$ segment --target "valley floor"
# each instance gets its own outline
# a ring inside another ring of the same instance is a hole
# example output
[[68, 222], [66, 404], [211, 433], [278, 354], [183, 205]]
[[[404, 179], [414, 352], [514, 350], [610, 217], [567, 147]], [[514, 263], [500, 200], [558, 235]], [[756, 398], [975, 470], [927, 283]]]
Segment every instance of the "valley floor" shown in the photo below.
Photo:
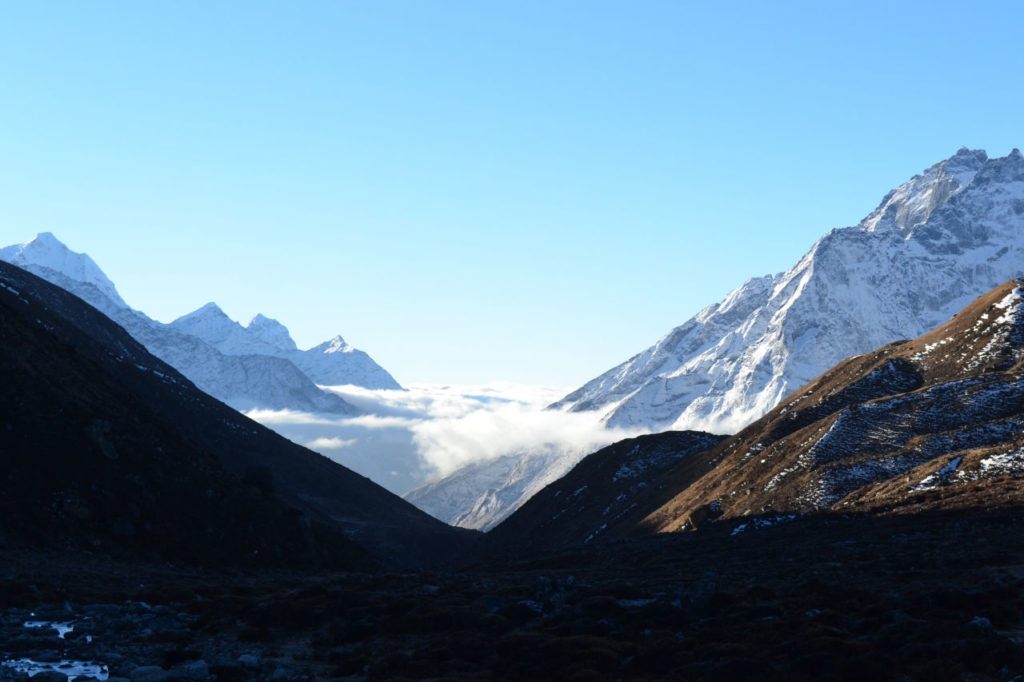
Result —
[[[165, 680], [414, 679], [690, 679], [1011, 680], [1024, 675], [1024, 519], [1016, 509], [989, 513], [938, 513], [882, 517], [810, 517], [732, 535], [736, 523], [711, 524], [700, 531], [504, 561], [493, 559], [442, 571], [327, 574], [214, 570], [119, 562], [90, 555], [0, 551], [0, 653], [3, 661], [76, 661], [106, 664], [110, 675], [145, 682]], [[14, 663], [0, 666], [0, 679], [24, 679]], [[51, 626], [24, 627], [27, 621], [72, 625], [63, 637]]]

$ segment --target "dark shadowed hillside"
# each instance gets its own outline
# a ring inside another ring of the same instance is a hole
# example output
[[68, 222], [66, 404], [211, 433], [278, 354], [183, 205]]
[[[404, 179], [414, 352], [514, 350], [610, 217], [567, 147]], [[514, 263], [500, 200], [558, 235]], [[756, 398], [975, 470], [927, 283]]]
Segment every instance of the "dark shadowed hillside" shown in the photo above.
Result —
[[366, 551], [377, 558], [409, 564], [442, 559], [473, 536], [442, 524], [372, 482], [277, 435], [203, 393], [171, 367], [151, 355], [122, 329], [79, 299], [14, 266], [0, 262], [0, 447], [5, 465], [0, 477], [0, 528], [7, 544], [62, 545], [201, 561], [218, 560], [281, 564], [367, 565]]
[[670, 487], [664, 477], [668, 470], [677, 470], [679, 476], [685, 471], [694, 480], [707, 472], [707, 460], [697, 455], [722, 441], [723, 436], [687, 431], [647, 435], [618, 442], [586, 457], [565, 476], [546, 487], [487, 535], [487, 547], [499, 551], [563, 547], [624, 536], [634, 532], [638, 523], [674, 495], [678, 488]]

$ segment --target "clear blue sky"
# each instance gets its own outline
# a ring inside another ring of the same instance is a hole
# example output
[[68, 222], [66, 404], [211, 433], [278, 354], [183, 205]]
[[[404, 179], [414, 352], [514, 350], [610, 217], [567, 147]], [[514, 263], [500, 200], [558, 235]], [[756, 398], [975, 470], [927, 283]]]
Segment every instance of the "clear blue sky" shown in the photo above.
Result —
[[480, 382], [494, 380], [577, 385], [636, 353], [750, 277], [787, 268], [827, 229], [857, 223], [894, 186], [965, 145], [1001, 156], [1024, 143], [1020, 4], [756, 2], [246, 2], [2, 2], [0, 10], [0, 245], [23, 241], [45, 230], [98, 260], [130, 304], [165, 322], [212, 299], [243, 322], [259, 311], [283, 321], [303, 347], [340, 333], [373, 356], [402, 382]]

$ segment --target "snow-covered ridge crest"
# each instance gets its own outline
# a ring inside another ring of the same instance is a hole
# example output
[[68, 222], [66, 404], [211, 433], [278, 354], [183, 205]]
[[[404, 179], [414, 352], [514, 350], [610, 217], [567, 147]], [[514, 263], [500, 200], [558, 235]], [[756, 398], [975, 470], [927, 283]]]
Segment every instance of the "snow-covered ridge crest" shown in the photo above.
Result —
[[348, 345], [340, 335], [306, 350], [299, 350], [285, 326], [277, 320], [258, 314], [245, 326], [227, 316], [215, 303], [209, 303], [171, 322], [168, 327], [201, 339], [226, 355], [242, 355], [261, 354], [285, 359], [291, 362], [317, 384], [324, 386], [352, 385], [365, 388], [401, 390], [400, 386], [389, 373], [372, 360], [366, 353]]
[[914, 228], [927, 221], [933, 212], [953, 195], [970, 184], [977, 172], [988, 159], [987, 154], [982, 150], [969, 150], [962, 146], [955, 156], [934, 165], [888, 194], [877, 208], [862, 221], [861, 226], [868, 231], [890, 229], [902, 232], [909, 238]]
[[832, 230], [817, 241], [794, 266], [782, 274], [749, 280], [719, 303], [708, 307], [643, 352], [587, 383], [551, 407], [576, 411], [602, 410], [609, 426], [689, 429], [732, 433], [766, 413], [785, 396], [846, 357], [862, 353], [898, 339], [917, 337], [942, 323], [981, 294], [1019, 274], [1020, 263], [1024, 262], [1024, 156], [1016, 149], [1005, 157], [990, 159], [984, 151], [961, 149], [952, 157], [933, 166], [887, 194], [878, 207], [856, 226]]
[[92, 286], [109, 299], [120, 306], [127, 307], [113, 283], [87, 254], [72, 251], [61, 242], [50, 232], [42, 232], [27, 242], [0, 248], [0, 259], [22, 268], [39, 270], [44, 269]]
[[235, 355], [250, 354], [261, 354], [276, 355], [298, 350], [286, 327], [277, 321], [258, 313], [246, 327], [231, 318], [215, 303], [211, 302], [173, 321], [170, 326], [182, 332], [201, 338], [222, 352]]

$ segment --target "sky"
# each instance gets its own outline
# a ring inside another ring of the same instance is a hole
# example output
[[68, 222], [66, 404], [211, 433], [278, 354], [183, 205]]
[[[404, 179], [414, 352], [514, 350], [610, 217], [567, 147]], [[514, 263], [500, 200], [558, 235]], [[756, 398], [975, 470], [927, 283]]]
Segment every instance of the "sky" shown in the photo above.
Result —
[[638, 352], [750, 277], [785, 270], [827, 230], [860, 222], [891, 188], [967, 145], [1001, 157], [1024, 142], [1020, 3], [964, 3], [572, 2], [95, 2], [0, 2], [0, 245], [22, 242], [45, 230], [96, 259], [130, 305], [166, 322], [212, 300], [243, 323], [259, 311], [286, 324], [302, 348], [338, 335], [369, 353], [401, 383], [482, 383], [501, 381], [550, 386], [577, 386]]

